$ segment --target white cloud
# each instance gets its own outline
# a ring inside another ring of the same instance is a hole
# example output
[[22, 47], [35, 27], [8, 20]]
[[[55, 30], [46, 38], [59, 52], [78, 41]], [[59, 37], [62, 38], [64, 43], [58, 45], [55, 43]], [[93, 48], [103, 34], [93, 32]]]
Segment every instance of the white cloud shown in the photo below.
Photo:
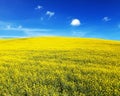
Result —
[[105, 16], [102, 20], [106, 22], [111, 21], [111, 18], [110, 18], [106, 16], [106, 18]]
[[34, 36], [54, 36], [50, 33], [54, 31], [51, 29], [36, 28], [26, 28], [21, 25], [16, 25], [12, 23], [0, 21], [0, 31], [12, 32], [13, 30], [13, 33], [10, 33], [13, 34], [13, 36], [11, 35], [10, 36], [6, 35], [2, 35], [2, 37], [0, 34], [0, 38], [4, 37], [2, 38], [12, 37], [24, 37], [18, 35], [18, 36], [15, 34], [14, 36], [14, 31], [15, 32], [22, 32], [20, 33], [24, 35], [25, 38], [26, 37], [27, 37], [31, 36], [29, 37]]
[[18, 29], [22, 29], [22, 26], [20, 25], [19, 24]]
[[52, 31], [53, 30], [49, 29], [35, 28], [25, 28], [21, 25], [17, 26], [11, 25], [6, 25], [6, 27], [2, 28], [0, 28], [0, 30], [12, 31], [21, 32], [25, 33], [27, 36], [47, 36], [52, 35], [48, 33]]
[[46, 14], [47, 15], [50, 17], [54, 16], [55, 14], [55, 12], [47, 11]]
[[50, 36], [51, 34], [49, 32], [53, 31], [50, 29], [43, 29], [37, 28], [39, 29], [35, 28], [22, 28], [21, 31], [22, 31], [28, 36]]
[[7, 29], [11, 29], [11, 25], [7, 25], [6, 27]]
[[78, 36], [82, 37], [86, 36], [87, 32], [74, 31], [72, 33], [73, 36]]
[[43, 29], [39, 28], [41, 29], [37, 28], [25, 28], [20, 25], [19, 26], [15, 26], [7, 25], [7, 26], [1, 29], [0, 30], [9, 30], [18, 31], [31, 32], [43, 32], [52, 31], [49, 29]]
[[39, 5], [34, 9], [39, 10], [43, 8], [44, 7]]
[[3, 35], [1, 36], [0, 34], [0, 38], [28, 38], [25, 36], [13, 36], [15, 35], [9, 36]]
[[80, 20], [78, 19], [73, 19], [71, 23], [72, 26], [80, 26], [81, 24]]
[[4, 30], [21, 30], [22, 28], [22, 26], [20, 25], [16, 27], [17, 26], [9, 25], [5, 25], [7, 26], [1, 29]]

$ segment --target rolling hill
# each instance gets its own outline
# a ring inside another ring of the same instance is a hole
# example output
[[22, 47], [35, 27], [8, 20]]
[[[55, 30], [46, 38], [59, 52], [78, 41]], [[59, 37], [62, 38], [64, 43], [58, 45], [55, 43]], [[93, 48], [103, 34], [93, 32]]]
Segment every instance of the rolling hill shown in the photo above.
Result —
[[120, 41], [105, 40], [92, 38], [78, 38], [56, 37], [33, 37], [35, 38], [7, 39], [1, 39], [0, 42], [0, 96], [119, 96], [120, 94]]

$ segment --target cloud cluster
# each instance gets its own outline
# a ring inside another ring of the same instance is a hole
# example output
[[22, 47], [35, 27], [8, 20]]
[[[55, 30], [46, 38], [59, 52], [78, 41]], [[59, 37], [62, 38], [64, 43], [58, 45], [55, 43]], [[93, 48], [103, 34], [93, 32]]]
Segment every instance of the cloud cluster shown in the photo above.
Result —
[[[48, 33], [54, 30], [49, 29], [35, 28], [24, 28], [23, 26], [19, 25], [20, 26], [14, 25], [9, 25], [11, 24], [4, 26], [5, 27], [0, 27], [0, 30], [9, 31], [23, 32], [23, 33], [27, 35], [25, 36], [39, 36], [40, 35], [44, 36], [51, 35]], [[13, 36], [12, 35], [12, 37], [13, 37]]]
[[7, 24], [5, 28], [1, 28], [4, 30], [22, 30], [24, 28], [20, 25], [16, 27], [9, 24], [8, 26]]
[[[49, 18], [50, 18], [55, 15], [55, 12], [51, 11], [46, 11], [45, 15], [49, 16]], [[38, 10], [43, 9], [43, 6], [39, 5], [34, 9]], [[42, 22], [43, 21], [43, 17], [41, 17]]]

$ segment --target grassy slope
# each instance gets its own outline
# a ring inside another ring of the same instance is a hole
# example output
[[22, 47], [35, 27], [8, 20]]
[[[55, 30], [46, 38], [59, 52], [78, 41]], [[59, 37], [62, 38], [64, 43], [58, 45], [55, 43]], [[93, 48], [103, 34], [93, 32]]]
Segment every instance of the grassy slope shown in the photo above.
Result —
[[0, 40], [0, 92], [0, 96], [56, 96], [80, 96], [78, 95], [85, 96], [119, 96], [120, 94], [120, 50], [120, 42], [96, 39], [78, 38], [72, 38], [52, 37], [43, 37], [39, 38], [31, 38], [4, 40]]

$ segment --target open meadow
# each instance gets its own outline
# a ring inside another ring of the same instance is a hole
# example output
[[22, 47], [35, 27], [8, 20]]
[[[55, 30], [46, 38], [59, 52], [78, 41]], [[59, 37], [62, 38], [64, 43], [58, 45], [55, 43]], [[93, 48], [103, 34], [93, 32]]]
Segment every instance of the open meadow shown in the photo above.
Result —
[[104, 40], [100, 39], [80, 38], [76, 38], [54, 37], [37, 37], [36, 38], [32, 38], [10, 39], [1, 39], [0, 42], [0, 96], [120, 96], [120, 41]]

